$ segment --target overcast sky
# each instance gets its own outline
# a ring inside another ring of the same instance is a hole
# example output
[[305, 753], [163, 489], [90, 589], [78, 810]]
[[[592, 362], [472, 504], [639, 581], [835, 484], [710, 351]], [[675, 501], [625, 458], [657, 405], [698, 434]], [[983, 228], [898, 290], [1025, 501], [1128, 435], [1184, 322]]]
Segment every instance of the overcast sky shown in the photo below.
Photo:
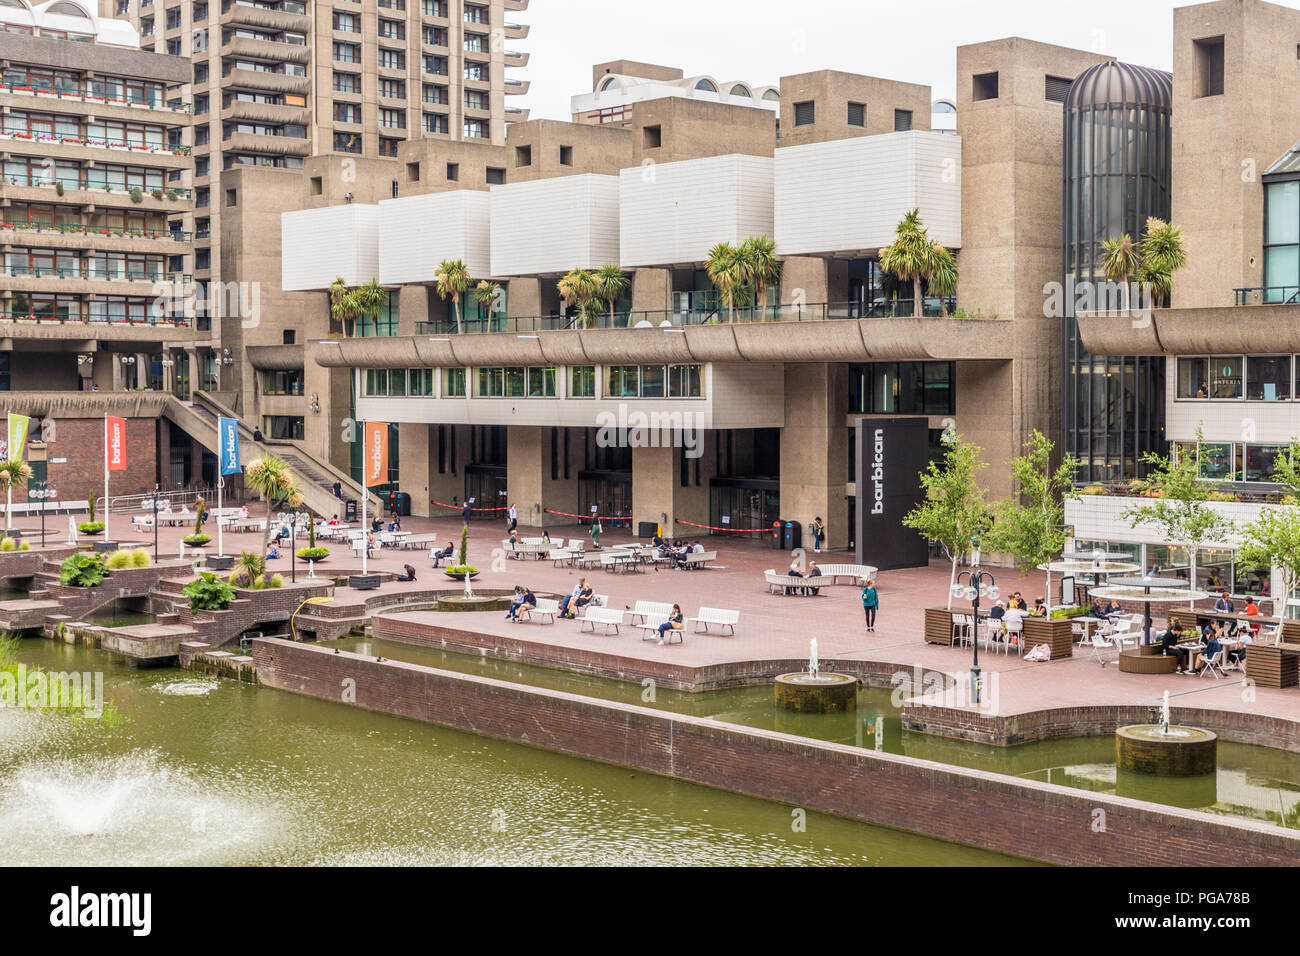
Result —
[[[527, 12], [506, 15], [531, 25], [529, 39], [508, 41], [506, 46], [531, 53], [530, 65], [507, 75], [531, 81], [530, 93], [513, 102], [532, 110], [532, 118], [568, 119], [571, 95], [591, 91], [591, 65], [608, 60], [629, 59], [680, 67], [687, 75], [710, 74], [721, 80], [744, 80], [757, 84], [775, 83], [780, 76], [827, 68], [931, 85], [934, 98], [954, 96], [956, 46], [1013, 35], [1112, 55], [1125, 61], [1167, 70], [1171, 68], [1172, 8], [1188, 4], [1171, 0], [652, 0], [533, 0]], [[1282, 6], [1300, 7], [1300, 0], [1282, 0]]]

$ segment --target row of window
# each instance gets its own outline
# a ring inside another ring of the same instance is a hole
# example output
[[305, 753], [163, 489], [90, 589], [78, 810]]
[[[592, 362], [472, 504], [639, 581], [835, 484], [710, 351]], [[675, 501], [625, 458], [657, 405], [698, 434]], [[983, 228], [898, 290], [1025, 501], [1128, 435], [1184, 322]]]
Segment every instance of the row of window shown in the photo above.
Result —
[[849, 370], [849, 413], [861, 414], [951, 415], [956, 413], [955, 390], [955, 362], [893, 362], [850, 365]]
[[110, 189], [129, 189], [135, 187], [148, 191], [164, 188], [163, 169], [112, 164], [97, 164], [83, 169], [78, 162], [59, 162], [50, 168], [47, 159], [35, 157], [11, 157], [4, 162], [4, 178], [13, 184], [23, 186], [37, 186], [55, 182], [70, 188]]
[[1180, 357], [1177, 363], [1177, 398], [1182, 399], [1244, 399], [1254, 401], [1277, 401], [1290, 400], [1296, 393], [1293, 355], [1232, 356]]
[[[553, 398], [558, 396], [559, 369], [555, 367], [480, 367], [468, 374], [465, 368], [443, 368], [441, 396], [446, 398], [467, 397], [467, 386], [472, 383], [474, 397], [508, 398]], [[669, 398], [686, 399], [703, 397], [703, 378], [701, 365], [647, 365], [643, 366], [609, 366], [605, 373], [605, 396], [611, 398]], [[372, 369], [364, 372], [363, 395], [370, 397], [433, 397], [435, 369]], [[595, 398], [596, 390], [596, 366], [573, 366], [568, 368], [568, 398]]]
[[[1197, 588], [1217, 592], [1229, 590], [1233, 595], [1271, 596], [1271, 569], [1247, 564], [1239, 560], [1232, 549], [1201, 548], [1197, 551]], [[1082, 551], [1098, 550], [1129, 555], [1132, 561], [1141, 565], [1145, 572], [1187, 581], [1190, 577], [1190, 561], [1186, 549], [1170, 545], [1095, 541], [1076, 539], [1075, 548]]]
[[108, 76], [97, 76], [83, 80], [78, 72], [54, 70], [47, 67], [11, 65], [4, 68], [3, 81], [5, 85], [39, 91], [72, 94], [88, 93], [94, 96], [124, 100], [134, 103], [145, 103], [157, 106], [165, 102], [165, 84], [139, 79], [131, 79]]
[[1277, 460], [1286, 453], [1287, 446], [1283, 444], [1251, 444], [1202, 441], [1199, 446], [1195, 443], [1174, 443], [1174, 453], [1176, 460], [1186, 456], [1193, 456], [1198, 461], [1198, 472], [1202, 478], [1209, 480], [1267, 482], [1273, 479]]
[[[816, 124], [816, 105], [814, 100], [793, 103], [794, 127], [810, 126]], [[846, 125], [861, 128], [866, 128], [866, 104], [858, 102], [848, 102], [847, 107]], [[907, 131], [912, 129], [913, 115], [912, 110], [893, 109], [894, 131]]]

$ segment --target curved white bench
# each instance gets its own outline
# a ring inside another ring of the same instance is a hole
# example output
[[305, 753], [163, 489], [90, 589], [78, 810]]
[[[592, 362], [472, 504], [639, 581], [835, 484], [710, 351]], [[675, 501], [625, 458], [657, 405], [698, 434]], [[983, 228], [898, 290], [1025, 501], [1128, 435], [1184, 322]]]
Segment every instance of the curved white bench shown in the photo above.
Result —
[[[825, 583], [834, 585], [841, 584], [847, 584], [858, 585], [868, 579], [876, 577], [879, 569], [870, 566], [849, 564], [818, 564], [822, 577], [831, 579]], [[849, 578], [841, 582], [840, 578]]]

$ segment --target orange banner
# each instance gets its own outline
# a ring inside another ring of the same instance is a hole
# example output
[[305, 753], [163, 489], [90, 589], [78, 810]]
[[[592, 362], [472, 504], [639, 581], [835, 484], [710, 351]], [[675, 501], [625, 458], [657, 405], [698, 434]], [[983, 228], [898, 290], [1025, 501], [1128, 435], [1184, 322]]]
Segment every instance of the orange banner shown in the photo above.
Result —
[[364, 428], [365, 443], [363, 457], [366, 488], [388, 483], [389, 461], [388, 440], [389, 424], [382, 422], [366, 422]]
[[125, 419], [116, 417], [106, 416], [106, 439], [105, 466], [107, 471], [126, 471], [126, 452]]

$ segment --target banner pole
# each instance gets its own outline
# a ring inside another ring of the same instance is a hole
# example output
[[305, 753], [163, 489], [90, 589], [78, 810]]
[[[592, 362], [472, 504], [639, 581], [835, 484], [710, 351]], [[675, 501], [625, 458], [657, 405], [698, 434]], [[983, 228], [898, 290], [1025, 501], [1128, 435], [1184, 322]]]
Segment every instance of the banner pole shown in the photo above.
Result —
[[[222, 515], [222, 493], [224, 481], [222, 477], [219, 473], [217, 477], [218, 489], [218, 508], [216, 517], [218, 534], [218, 545], [219, 557], [224, 557]], [[218, 471], [221, 471], [220, 465]]]
[[104, 542], [111, 541], [110, 520], [109, 474], [109, 444], [108, 417], [105, 413], [105, 427], [104, 431], [105, 447], [105, 473], [104, 525]]
[[366, 485], [364, 472], [365, 466], [363, 461], [363, 480], [361, 492], [362, 503], [361, 514], [361, 522], [363, 534], [362, 540], [362, 576], [366, 575], [368, 568], [368, 535], [366, 511], [368, 495], [368, 486]]

